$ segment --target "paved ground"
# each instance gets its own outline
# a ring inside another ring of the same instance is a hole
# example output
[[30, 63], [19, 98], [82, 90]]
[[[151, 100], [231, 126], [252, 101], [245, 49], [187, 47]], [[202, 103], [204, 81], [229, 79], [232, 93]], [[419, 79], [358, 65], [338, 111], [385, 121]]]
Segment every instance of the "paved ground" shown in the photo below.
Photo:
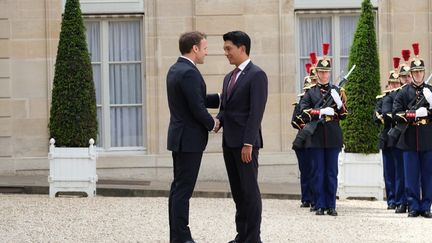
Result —
[[[112, 197], [80, 198], [68, 197], [50, 198], [46, 195], [0, 194], [0, 242], [164, 242], [168, 242], [167, 197]], [[397, 215], [387, 209], [384, 201], [345, 200], [337, 202], [339, 217], [316, 216], [305, 209], [300, 209], [298, 200], [263, 199], [262, 242], [431, 242], [432, 220], [423, 218], [407, 218], [406, 214]], [[199, 243], [207, 242], [211, 243], [226, 242], [234, 237], [234, 204], [230, 198], [192, 198], [191, 205], [190, 225], [195, 240]]]

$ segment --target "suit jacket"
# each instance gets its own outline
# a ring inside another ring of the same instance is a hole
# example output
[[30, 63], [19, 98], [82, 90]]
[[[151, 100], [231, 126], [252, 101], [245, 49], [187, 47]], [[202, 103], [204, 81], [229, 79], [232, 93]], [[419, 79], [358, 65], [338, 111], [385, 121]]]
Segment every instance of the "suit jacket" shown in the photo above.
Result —
[[250, 144], [257, 148], [263, 148], [263, 142], [261, 128], [261, 123], [263, 116], [268, 94], [268, 82], [266, 74], [262, 69], [250, 62], [240, 74], [232, 91], [230, 97], [227, 97], [227, 90], [232, 71], [225, 76], [223, 84], [223, 91], [221, 97], [220, 111], [217, 117], [219, 118], [223, 127], [223, 146], [231, 148], [241, 148], [245, 144]]
[[167, 149], [176, 152], [203, 152], [206, 146], [208, 139], [208, 131], [212, 130], [214, 126], [214, 121], [212, 117], [208, 112], [206, 108], [207, 104], [215, 105], [214, 96], [210, 97], [206, 95], [206, 85], [197, 67], [188, 60], [180, 57], [175, 64], [170, 67], [167, 76], [167, 90], [168, 102], [170, 113], [170, 120], [168, 130]]

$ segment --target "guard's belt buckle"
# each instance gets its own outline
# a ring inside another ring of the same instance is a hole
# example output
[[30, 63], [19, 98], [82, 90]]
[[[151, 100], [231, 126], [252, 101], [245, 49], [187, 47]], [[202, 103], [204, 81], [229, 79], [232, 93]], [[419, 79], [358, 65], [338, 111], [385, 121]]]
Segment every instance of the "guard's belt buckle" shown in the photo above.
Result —
[[330, 116], [326, 115], [325, 118], [325, 122], [328, 122], [333, 120], [333, 116]]
[[420, 125], [425, 125], [429, 123], [429, 120], [424, 118], [423, 119], [419, 119], [419, 120], [415, 122], [415, 125], [419, 126]]

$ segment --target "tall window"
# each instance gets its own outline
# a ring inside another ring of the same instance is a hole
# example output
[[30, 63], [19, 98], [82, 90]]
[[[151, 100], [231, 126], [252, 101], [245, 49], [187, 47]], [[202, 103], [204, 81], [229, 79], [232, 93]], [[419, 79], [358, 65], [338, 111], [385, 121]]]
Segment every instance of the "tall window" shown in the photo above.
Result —
[[97, 112], [99, 125], [98, 146], [102, 147], [106, 150], [127, 149], [143, 149], [144, 145], [143, 116], [143, 79], [144, 75], [143, 70], [141, 20], [115, 20], [105, 19], [103, 20], [89, 20], [85, 21], [87, 39], [93, 70], [93, 76], [96, 88]]
[[328, 55], [332, 60], [332, 64], [333, 70], [331, 79], [336, 81], [342, 72], [347, 73], [347, 69], [349, 54], [357, 24], [359, 16], [359, 13], [342, 14], [331, 14], [333, 13], [319, 14], [297, 13], [298, 48], [299, 58], [298, 65], [299, 83], [298, 87], [302, 87], [303, 83], [303, 78], [306, 74], [304, 66], [309, 60], [309, 52], [316, 52], [318, 56], [322, 56], [322, 43], [326, 42], [330, 43], [330, 50]]

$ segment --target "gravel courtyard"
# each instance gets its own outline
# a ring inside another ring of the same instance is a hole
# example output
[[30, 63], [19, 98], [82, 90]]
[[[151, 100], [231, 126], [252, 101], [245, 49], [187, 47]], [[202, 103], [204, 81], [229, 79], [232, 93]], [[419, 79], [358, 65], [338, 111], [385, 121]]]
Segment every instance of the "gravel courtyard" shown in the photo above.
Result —
[[[131, 198], [117, 197], [107, 197], [85, 198], [63, 197], [51, 199], [46, 195], [18, 195], [0, 194], [0, 242], [150, 242], [168, 242], [167, 198], [151, 198], [135, 197]], [[299, 209], [299, 202], [294, 200], [263, 199], [262, 242], [404, 242], [432, 242], [432, 220], [423, 218], [407, 218], [407, 214], [399, 215], [385, 209], [387, 205], [382, 201], [369, 201], [353, 200], [337, 201], [339, 217], [326, 216], [316, 216], [307, 209]], [[234, 221], [234, 206], [232, 199], [192, 198], [191, 205], [190, 225], [194, 239], [199, 243], [210, 242], [225, 243], [233, 238], [235, 234]]]

